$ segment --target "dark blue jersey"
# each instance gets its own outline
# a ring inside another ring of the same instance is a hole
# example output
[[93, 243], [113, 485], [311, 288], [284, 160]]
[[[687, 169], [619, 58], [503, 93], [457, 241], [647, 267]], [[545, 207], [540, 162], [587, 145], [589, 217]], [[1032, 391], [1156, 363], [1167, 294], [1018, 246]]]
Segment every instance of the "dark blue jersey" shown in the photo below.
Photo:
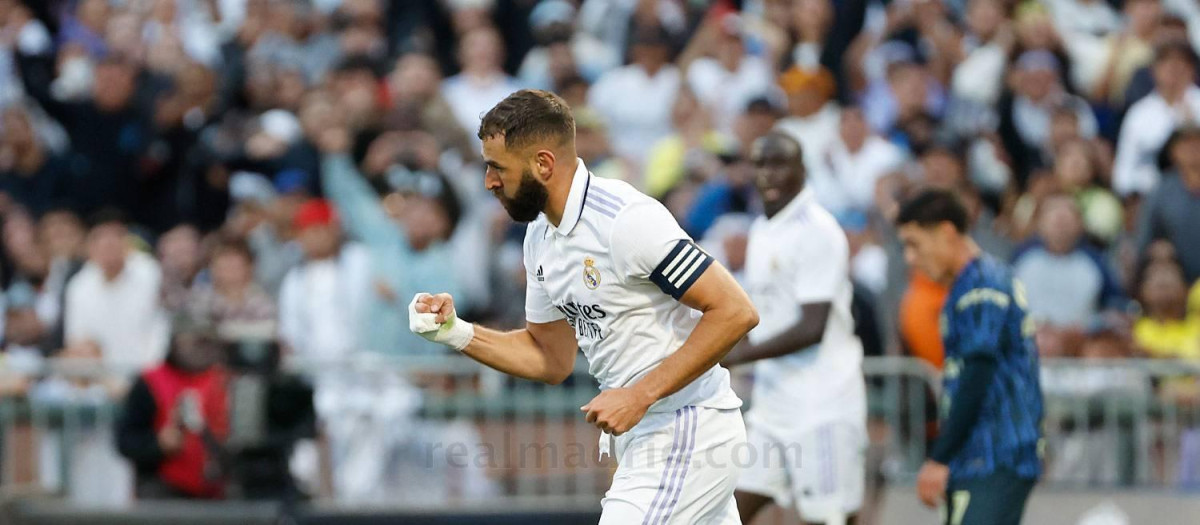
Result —
[[1041, 425], [1043, 406], [1039, 377], [1038, 353], [1034, 338], [1034, 322], [1028, 314], [1024, 289], [1014, 280], [1010, 268], [991, 256], [981, 255], [966, 266], [956, 278], [942, 310], [941, 329], [945, 352], [942, 399], [938, 410], [944, 426], [951, 406], [961, 389], [960, 374], [966, 362], [989, 360], [995, 363], [995, 372], [986, 392], [982, 405], [965, 442], [950, 457], [949, 465], [952, 479], [973, 479], [989, 475], [999, 468], [1006, 468], [1025, 478], [1037, 478], [1041, 470]]

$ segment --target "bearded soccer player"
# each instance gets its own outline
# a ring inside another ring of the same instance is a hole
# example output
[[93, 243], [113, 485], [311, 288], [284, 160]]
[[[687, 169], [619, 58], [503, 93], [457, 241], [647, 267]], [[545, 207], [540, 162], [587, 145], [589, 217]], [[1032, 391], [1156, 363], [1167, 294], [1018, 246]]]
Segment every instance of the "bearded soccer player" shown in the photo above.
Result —
[[735, 448], [745, 442], [745, 429], [728, 372], [717, 363], [759, 321], [755, 309], [729, 272], [694, 243], [661, 204], [623, 182], [594, 177], [576, 154], [574, 118], [564, 100], [546, 91], [524, 90], [511, 95], [485, 114], [478, 134], [487, 168], [485, 183], [515, 221], [529, 222], [524, 241], [524, 261], [527, 273], [526, 328], [505, 333], [468, 323], [456, 317], [451, 296], [418, 294], [410, 307], [410, 329], [427, 338], [447, 345], [488, 366], [514, 376], [555, 384], [572, 374], [577, 348], [581, 349], [603, 391], [581, 408], [587, 421], [602, 430], [600, 452], [612, 449], [619, 465], [602, 505], [601, 525], [649, 523], [734, 525], [740, 522], [733, 494], [737, 479]]
[[927, 189], [904, 204], [896, 220], [908, 263], [951, 288], [941, 314], [941, 335], [945, 350], [939, 433], [918, 476], [918, 496], [928, 506], [943, 504], [946, 525], [1019, 525], [1027, 499], [1041, 472], [1041, 425], [1043, 406], [1033, 322], [1028, 313], [1024, 290], [1007, 265], [981, 251], [967, 234], [967, 211], [953, 193]]

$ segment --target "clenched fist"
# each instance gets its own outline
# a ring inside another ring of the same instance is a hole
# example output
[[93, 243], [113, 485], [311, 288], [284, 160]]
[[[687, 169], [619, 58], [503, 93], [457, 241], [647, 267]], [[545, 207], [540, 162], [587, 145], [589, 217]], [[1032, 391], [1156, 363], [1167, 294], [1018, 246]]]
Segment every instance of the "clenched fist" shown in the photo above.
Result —
[[450, 295], [445, 293], [434, 295], [423, 293], [417, 293], [409, 307], [409, 320], [410, 330], [428, 340], [449, 346], [460, 351], [464, 349], [474, 337], [474, 325], [458, 318], [454, 309], [453, 299]]

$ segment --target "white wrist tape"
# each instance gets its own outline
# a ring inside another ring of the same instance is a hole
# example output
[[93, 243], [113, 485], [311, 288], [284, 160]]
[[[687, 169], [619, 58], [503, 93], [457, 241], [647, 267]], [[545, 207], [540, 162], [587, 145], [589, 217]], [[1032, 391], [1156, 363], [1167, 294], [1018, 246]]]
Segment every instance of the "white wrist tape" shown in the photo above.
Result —
[[446, 345], [451, 347], [458, 351], [462, 351], [474, 337], [474, 325], [462, 320], [452, 311], [445, 323], [436, 323], [437, 313], [418, 313], [415, 308], [419, 298], [427, 294], [417, 294], [409, 305], [409, 326], [411, 331], [430, 341]]

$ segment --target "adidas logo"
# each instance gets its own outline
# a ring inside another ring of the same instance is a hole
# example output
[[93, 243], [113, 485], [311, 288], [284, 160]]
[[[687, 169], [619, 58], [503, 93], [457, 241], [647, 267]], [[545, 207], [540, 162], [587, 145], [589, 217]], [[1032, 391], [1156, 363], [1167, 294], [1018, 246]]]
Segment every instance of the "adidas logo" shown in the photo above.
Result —
[[542, 266], [539, 265], [536, 272], [536, 277], [538, 282], [544, 282], [545, 280]]

